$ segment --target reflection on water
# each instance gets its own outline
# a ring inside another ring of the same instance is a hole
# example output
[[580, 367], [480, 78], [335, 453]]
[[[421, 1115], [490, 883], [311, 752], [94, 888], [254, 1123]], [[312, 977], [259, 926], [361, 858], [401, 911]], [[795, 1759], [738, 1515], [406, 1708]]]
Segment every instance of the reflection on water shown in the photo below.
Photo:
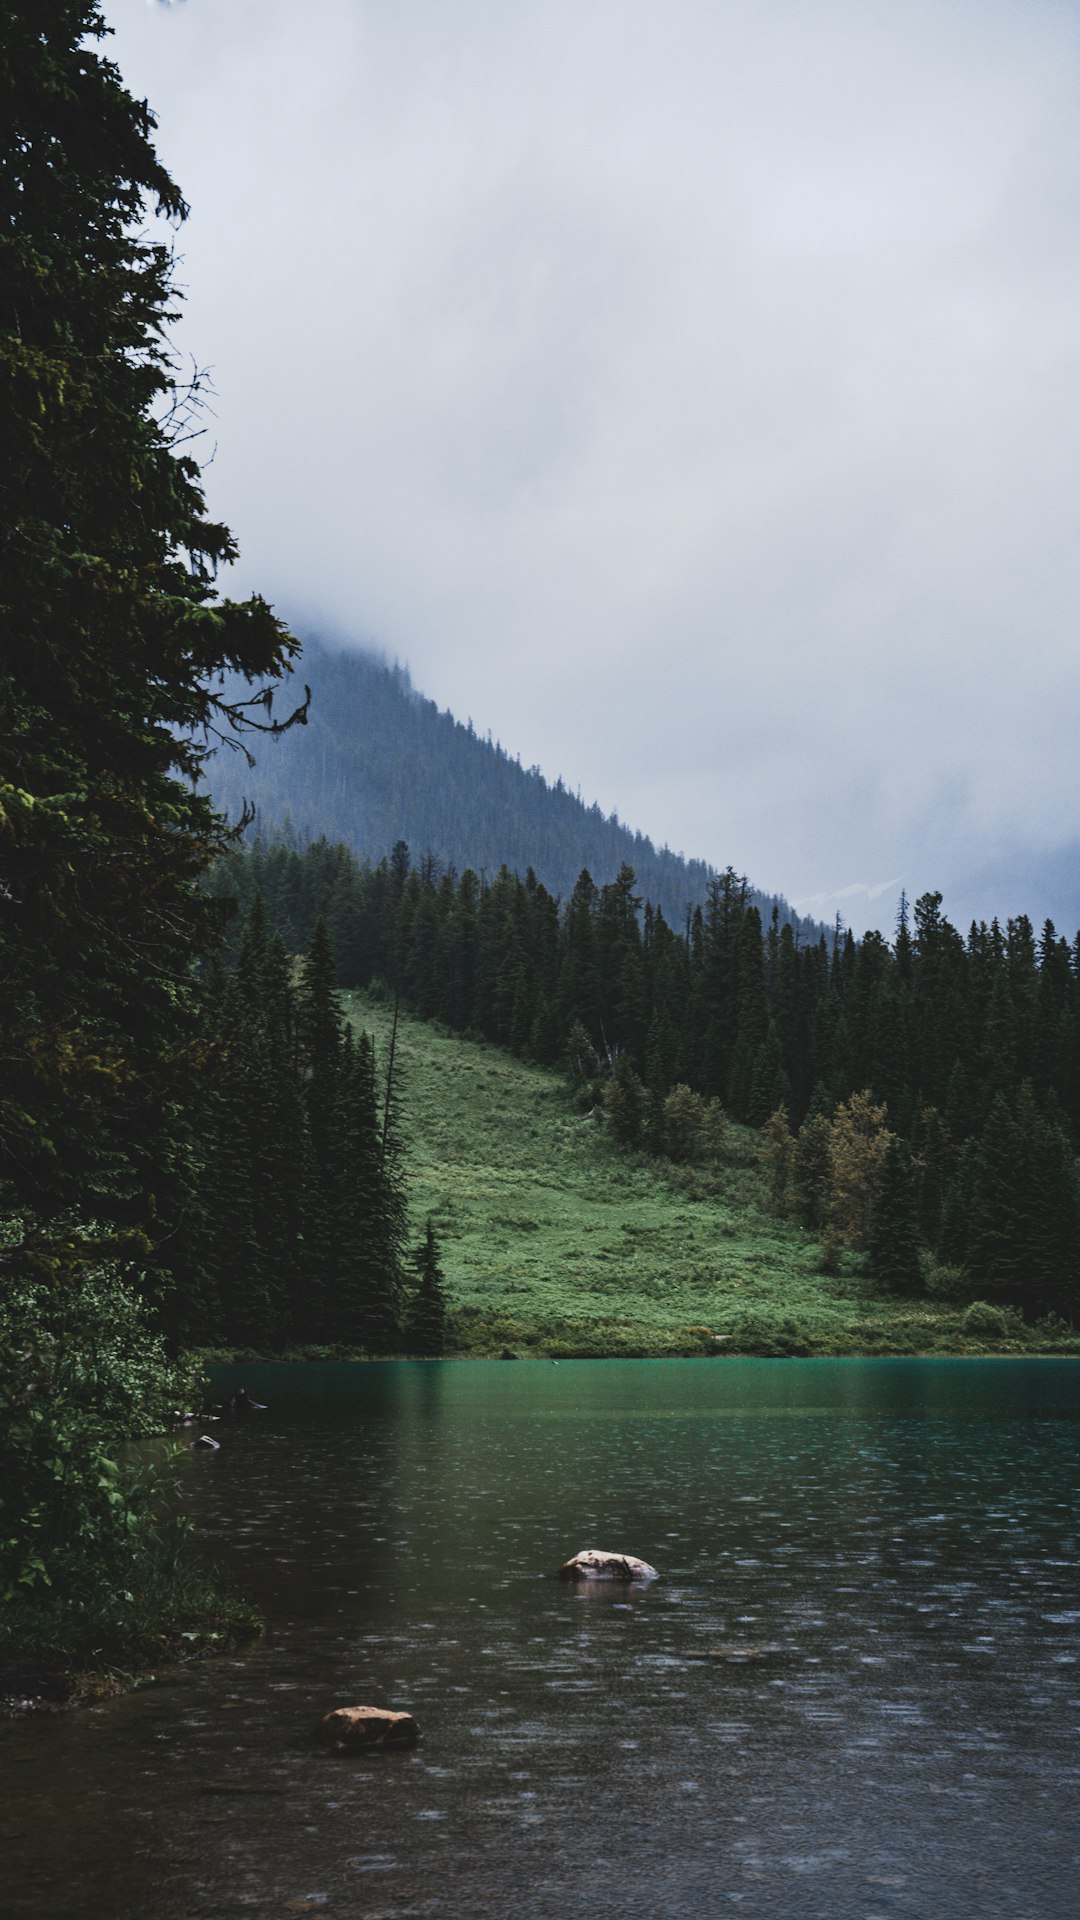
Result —
[[[183, 1466], [202, 1535], [271, 1622], [261, 1645], [100, 1709], [2, 1728], [7, 1909], [14, 1915], [180, 1920], [228, 1914], [563, 1916], [584, 1902], [593, 1916], [925, 1916], [925, 1920], [1071, 1920], [1076, 1911], [1080, 1548], [1076, 1492], [1077, 1362], [466, 1362], [236, 1371], [270, 1411]], [[313, 1724], [330, 1706], [364, 1701], [414, 1710], [426, 1735], [416, 1752], [347, 1759], [313, 1745]], [[590, 1544], [635, 1552], [662, 1570], [653, 1588], [572, 1588], [552, 1578], [569, 1553]]]

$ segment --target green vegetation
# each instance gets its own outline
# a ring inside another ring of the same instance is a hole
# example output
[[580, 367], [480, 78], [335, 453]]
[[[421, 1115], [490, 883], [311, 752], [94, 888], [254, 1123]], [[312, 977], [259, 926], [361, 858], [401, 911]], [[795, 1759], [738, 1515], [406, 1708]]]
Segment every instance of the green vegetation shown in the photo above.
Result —
[[[7, 401], [0, 467], [4, 538], [0, 563], [0, 979], [0, 1336], [4, 1345], [0, 1407], [0, 1653], [115, 1663], [233, 1631], [235, 1615], [181, 1557], [182, 1530], [162, 1517], [144, 1479], [122, 1464], [123, 1444], [148, 1421], [161, 1429], [168, 1379], [160, 1333], [177, 1331], [176, 1303], [198, 1283], [198, 1092], [207, 1057], [196, 968], [217, 937], [221, 911], [197, 885], [229, 835], [196, 783], [212, 742], [246, 726], [278, 733], [269, 705], [298, 648], [263, 600], [221, 600], [215, 575], [236, 553], [228, 528], [207, 520], [199, 466], [185, 445], [197, 430], [200, 382], [181, 379], [165, 339], [174, 303], [171, 245], [152, 224], [155, 211], [176, 225], [187, 210], [151, 145], [153, 118], [94, 47], [108, 29], [89, 0], [19, 0], [5, 8], [0, 95], [0, 345]], [[244, 683], [237, 698], [221, 692], [226, 672]]]
[[[179, 223], [186, 209], [150, 144], [154, 118], [93, 48], [107, 29], [91, 0], [18, 0], [5, 11], [0, 184], [5, 252], [0, 328], [10, 398], [0, 468], [6, 537], [0, 562], [0, 976], [0, 1654], [112, 1667], [220, 1644], [252, 1624], [184, 1558], [184, 1525], [126, 1447], [162, 1427], [179, 1349], [215, 1339], [258, 1349], [413, 1351], [596, 1353], [1019, 1351], [1061, 1343], [1080, 1288], [1080, 947], [1021, 919], [959, 937], [926, 894], [895, 938], [811, 942], [776, 910], [766, 933], [750, 889], [731, 871], [708, 879], [706, 904], [674, 927], [640, 899], [628, 864], [603, 888], [581, 872], [564, 906], [535, 877], [414, 867], [404, 842], [374, 869], [325, 844], [221, 857], [235, 838], [201, 787], [213, 746], [307, 720], [306, 699], [282, 722], [270, 710], [299, 648], [262, 599], [220, 599], [216, 572], [236, 555], [228, 529], [207, 520], [198, 465], [184, 446], [197, 431], [200, 380], [181, 381], [165, 340], [173, 314], [172, 253], [150, 224], [154, 210]], [[411, 1009], [396, 1046], [410, 1149], [403, 1157], [389, 1002], [353, 997], [345, 1025], [334, 984], [370, 989], [381, 978]], [[410, 1284], [403, 1255], [410, 1218], [429, 1223]], [[216, 958], [235, 894], [236, 967]]]
[[325, 926], [317, 923], [307, 956], [291, 963], [278, 938], [269, 938], [258, 902], [245, 925], [236, 969], [215, 972], [206, 992], [207, 1069], [201, 1088], [198, 1163], [201, 1175], [192, 1279], [175, 1300], [172, 1315], [188, 1345], [217, 1341], [268, 1352], [301, 1340], [393, 1351], [401, 1344], [405, 1211], [400, 1186], [400, 1152], [394, 1100], [389, 1107], [367, 1035], [353, 1033], [342, 1020]]
[[404, 1331], [408, 1352], [424, 1357], [440, 1357], [446, 1350], [446, 1303], [444, 1278], [433, 1223], [429, 1217], [423, 1240], [414, 1252], [416, 1281], [406, 1317]]
[[[836, 1274], [823, 1274], [821, 1246], [815, 1233], [770, 1211], [762, 1138], [746, 1126], [728, 1125], [714, 1164], [664, 1161], [619, 1149], [602, 1114], [580, 1110], [563, 1076], [403, 1015], [396, 1042], [410, 1140], [404, 1171], [410, 1216], [433, 1221], [441, 1249], [450, 1314], [448, 1350], [459, 1353], [576, 1355], [938, 1353], [1080, 1350], [1051, 1324], [1026, 1329], [1017, 1315], [995, 1308], [981, 1316], [954, 1299], [893, 1297], [865, 1272], [863, 1258], [841, 1250]], [[371, 1033], [381, 1062], [388, 1050], [391, 1014], [385, 999], [350, 992], [345, 1005], [355, 1024]]]
[[115, 1684], [120, 1676], [158, 1661], [219, 1649], [257, 1630], [250, 1609], [218, 1592], [211, 1577], [187, 1555], [188, 1527], [169, 1481], [168, 1460], [176, 1443], [161, 1443], [156, 1471], [137, 1447], [119, 1451], [116, 1443], [162, 1433], [170, 1407], [186, 1405], [195, 1387], [189, 1369], [170, 1360], [143, 1304], [115, 1268], [84, 1271], [79, 1287], [59, 1288], [47, 1281], [11, 1282], [0, 1296], [0, 1602], [3, 1608], [0, 1690], [45, 1690], [58, 1695]]
[[342, 986], [366, 988], [387, 980], [412, 1012], [466, 1035], [481, 1035], [518, 1059], [569, 1070], [605, 1116], [618, 1145], [686, 1163], [693, 1142], [720, 1141], [727, 1118], [765, 1132], [773, 1209], [821, 1233], [825, 1267], [839, 1271], [841, 1252], [868, 1254], [878, 1279], [915, 1298], [923, 1294], [926, 1261], [964, 1270], [966, 1291], [1018, 1312], [1033, 1324], [1055, 1314], [1076, 1326], [1080, 1280], [1080, 938], [1070, 944], [1047, 922], [1038, 941], [1026, 917], [971, 927], [966, 942], [944, 916], [935, 892], [902, 909], [892, 947], [876, 932], [802, 944], [776, 913], [766, 931], [745, 882], [730, 870], [709, 883], [707, 903], [677, 930], [640, 898], [629, 866], [601, 888], [583, 871], [565, 903], [550, 895], [533, 873], [441, 873], [431, 856], [414, 865], [404, 842], [374, 868], [323, 841], [298, 850], [259, 843], [215, 871], [211, 884], [245, 902], [261, 893], [271, 925], [295, 952], [325, 914]]

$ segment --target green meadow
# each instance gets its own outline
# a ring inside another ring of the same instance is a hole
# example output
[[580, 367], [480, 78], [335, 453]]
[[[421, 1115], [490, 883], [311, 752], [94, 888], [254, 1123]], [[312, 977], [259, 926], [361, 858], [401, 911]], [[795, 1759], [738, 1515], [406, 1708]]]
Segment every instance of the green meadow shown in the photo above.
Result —
[[[396, 1056], [411, 1233], [415, 1243], [430, 1215], [439, 1240], [451, 1309], [452, 1350], [459, 1353], [570, 1356], [745, 1354], [789, 1355], [1025, 1352], [1063, 1345], [1011, 1315], [970, 1313], [964, 1304], [890, 1297], [863, 1273], [861, 1260], [845, 1254], [839, 1273], [824, 1274], [816, 1235], [767, 1211], [758, 1134], [733, 1124], [716, 1167], [683, 1167], [617, 1150], [597, 1114], [579, 1110], [560, 1075], [401, 1015]], [[384, 1072], [392, 1019], [387, 1005], [357, 992], [343, 996], [350, 1019], [371, 1033]]]

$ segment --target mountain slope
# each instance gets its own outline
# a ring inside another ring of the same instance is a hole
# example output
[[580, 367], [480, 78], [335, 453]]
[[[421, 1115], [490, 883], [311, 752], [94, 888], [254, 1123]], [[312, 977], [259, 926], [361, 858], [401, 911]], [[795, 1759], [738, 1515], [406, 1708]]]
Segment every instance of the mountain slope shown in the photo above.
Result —
[[[524, 876], [530, 865], [550, 892], [566, 897], [584, 867], [601, 886], [614, 878], [623, 862], [635, 869], [640, 895], [662, 908], [671, 925], [682, 926], [688, 910], [704, 901], [712, 868], [662, 848], [567, 790], [560, 779], [550, 785], [537, 768], [526, 770], [500, 746], [482, 738], [414, 690], [406, 672], [362, 651], [336, 652], [308, 639], [299, 673], [314, 693], [308, 726], [262, 745], [252, 770], [240, 755], [220, 750], [210, 764], [208, 783], [217, 803], [236, 819], [246, 800], [256, 805], [259, 832], [294, 834], [300, 844], [321, 836], [347, 844], [358, 856], [376, 863], [403, 839], [417, 860], [430, 853], [440, 865], [492, 877], [503, 864]], [[820, 930], [778, 900], [781, 918], [804, 926], [812, 938]], [[773, 896], [753, 896], [766, 915], [772, 910]]]
[[[837, 1274], [823, 1275], [816, 1236], [768, 1210], [759, 1136], [733, 1123], [716, 1166], [683, 1166], [620, 1152], [596, 1116], [574, 1107], [560, 1076], [483, 1043], [471, 1042], [401, 1014], [395, 1056], [406, 1148], [404, 1170], [413, 1241], [431, 1218], [439, 1241], [452, 1313], [452, 1343], [455, 1351], [571, 1354], [979, 1352], [988, 1341], [965, 1330], [963, 1308], [947, 1302], [890, 1295], [864, 1276], [859, 1259], [844, 1254]], [[359, 992], [342, 996], [350, 1021], [373, 1036], [380, 1074], [388, 1059], [392, 1013], [388, 1004]], [[1039, 1350], [1039, 1334], [1015, 1325], [1012, 1345]], [[1011, 1351], [1009, 1341], [990, 1340], [990, 1351]]]

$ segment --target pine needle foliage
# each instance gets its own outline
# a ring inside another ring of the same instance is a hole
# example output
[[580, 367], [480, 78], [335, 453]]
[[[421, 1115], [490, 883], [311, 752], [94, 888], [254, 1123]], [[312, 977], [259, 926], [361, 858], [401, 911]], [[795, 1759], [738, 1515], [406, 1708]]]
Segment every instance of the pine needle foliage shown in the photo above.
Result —
[[[190, 967], [212, 941], [220, 914], [196, 886], [228, 834], [194, 783], [213, 744], [243, 722], [274, 731], [272, 695], [299, 648], [262, 599], [220, 600], [215, 575], [236, 553], [228, 528], [207, 519], [198, 465], [187, 449], [200, 382], [182, 382], [166, 338], [175, 310], [170, 239], [152, 215], [178, 225], [187, 209], [152, 147], [153, 118], [94, 47], [107, 31], [97, 6], [78, 0], [16, 0], [4, 8], [4, 58], [0, 68], [0, 343], [6, 399], [0, 490], [5, 537], [0, 550], [0, 706], [0, 923], [5, 987], [0, 1027], [4, 1071], [0, 1128], [0, 1201], [27, 1223], [21, 1254], [40, 1271], [64, 1272], [88, 1244], [99, 1253], [122, 1235], [149, 1257], [172, 1242], [185, 1207], [181, 1116], [197, 1049]], [[216, 688], [225, 669], [252, 684], [253, 700], [226, 700]]]
[[417, 1279], [408, 1307], [405, 1331], [406, 1346], [408, 1352], [425, 1357], [438, 1357], [445, 1351], [447, 1311], [444, 1278], [433, 1223], [428, 1219], [424, 1239], [416, 1249], [413, 1258]]
[[404, 1209], [397, 1128], [383, 1129], [387, 1090], [368, 1034], [352, 1032], [343, 1019], [329, 935], [320, 920], [302, 965], [292, 968], [277, 937], [268, 938], [262, 900], [255, 901], [243, 932], [236, 967], [207, 989], [215, 1040], [207, 1091], [206, 1178], [203, 1206], [209, 1297], [186, 1330], [189, 1339], [278, 1351], [296, 1343], [321, 1343], [384, 1353], [400, 1346]]
[[[175, 309], [172, 238], [187, 209], [152, 147], [153, 117], [98, 49], [108, 27], [93, 0], [6, 0], [0, 64], [0, 342], [4, 403], [0, 451], [0, 914], [0, 1327], [7, 1350], [0, 1424], [4, 1579], [20, 1595], [53, 1580], [55, 1631], [76, 1651], [93, 1639], [130, 1641], [152, 1587], [167, 1613], [183, 1583], [155, 1543], [148, 1501], [117, 1462], [116, 1447], [138, 1417], [116, 1399], [164, 1366], [153, 1336], [207, 1314], [199, 1113], [206, 1055], [196, 968], [217, 939], [221, 907], [197, 885], [231, 835], [197, 784], [210, 752], [246, 729], [275, 734], [306, 715], [303, 701], [282, 721], [270, 710], [299, 646], [261, 598], [221, 599], [216, 574], [236, 555], [229, 529], [207, 518], [199, 468], [188, 443], [198, 431], [202, 378], [182, 378], [167, 340]], [[235, 1211], [238, 1262], [253, 1242], [254, 1221]], [[151, 1307], [143, 1320], [128, 1305], [133, 1283]], [[87, 1359], [75, 1392], [67, 1357], [73, 1351]], [[130, 1335], [122, 1352], [109, 1338], [118, 1317]], [[240, 694], [223, 693], [224, 674], [239, 678]], [[262, 1318], [277, 1311], [270, 1279]]]

